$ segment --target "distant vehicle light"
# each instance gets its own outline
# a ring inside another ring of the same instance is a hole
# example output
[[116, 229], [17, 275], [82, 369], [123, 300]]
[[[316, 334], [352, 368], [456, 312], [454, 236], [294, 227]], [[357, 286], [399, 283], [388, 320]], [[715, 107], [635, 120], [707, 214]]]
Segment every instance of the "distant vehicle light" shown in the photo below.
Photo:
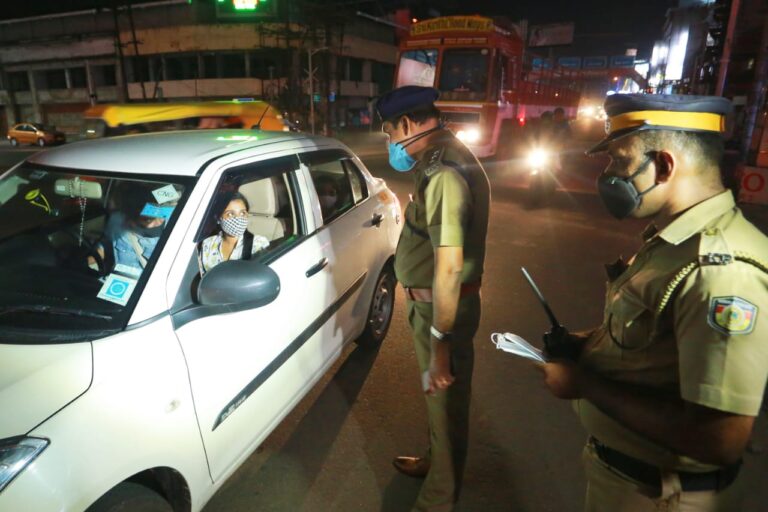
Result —
[[528, 165], [534, 168], [539, 168], [545, 165], [549, 162], [550, 158], [549, 152], [545, 150], [540, 148], [536, 148], [529, 153], [527, 157], [527, 161]]
[[480, 138], [480, 130], [477, 128], [471, 128], [464, 130], [459, 130], [456, 134], [458, 139], [465, 143], [472, 144], [478, 142]]

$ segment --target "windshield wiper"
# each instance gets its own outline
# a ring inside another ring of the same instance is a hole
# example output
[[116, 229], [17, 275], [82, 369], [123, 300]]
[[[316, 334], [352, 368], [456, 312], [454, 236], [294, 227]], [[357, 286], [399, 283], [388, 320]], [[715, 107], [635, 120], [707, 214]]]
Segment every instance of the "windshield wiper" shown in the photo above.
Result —
[[114, 318], [110, 315], [102, 314], [80, 309], [73, 309], [42, 305], [19, 305], [17, 306], [8, 306], [0, 309], [0, 316], [7, 314], [19, 312], [30, 312], [54, 314], [58, 315], [73, 316], [97, 319], [106, 320], [111, 320]]

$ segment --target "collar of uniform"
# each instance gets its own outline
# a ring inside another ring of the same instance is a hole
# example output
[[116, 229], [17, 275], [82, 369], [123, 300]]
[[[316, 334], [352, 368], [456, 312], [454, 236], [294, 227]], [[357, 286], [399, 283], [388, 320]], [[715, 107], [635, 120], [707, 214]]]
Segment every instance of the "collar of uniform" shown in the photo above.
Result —
[[712, 220], [720, 216], [735, 207], [735, 203], [731, 190], [727, 190], [710, 198], [694, 206], [686, 211], [666, 227], [658, 233], [658, 236], [670, 244], [677, 245], [683, 242], [700, 231]]

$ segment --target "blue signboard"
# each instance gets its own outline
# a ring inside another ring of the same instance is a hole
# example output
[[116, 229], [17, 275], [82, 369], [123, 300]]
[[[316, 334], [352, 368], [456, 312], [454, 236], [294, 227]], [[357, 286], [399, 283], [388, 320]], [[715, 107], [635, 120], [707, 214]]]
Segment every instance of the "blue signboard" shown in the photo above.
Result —
[[582, 60], [581, 57], [559, 57], [558, 60], [558, 65], [564, 68], [580, 68]]
[[546, 69], [550, 69], [552, 68], [552, 64], [550, 60], [536, 57], [532, 61], [532, 65], [534, 69], [539, 69], [543, 68]]
[[607, 67], [608, 61], [607, 57], [600, 56], [602, 57], [584, 57], [583, 62], [583, 69], [599, 69]]
[[612, 56], [611, 59], [611, 67], [616, 68], [630, 68], [634, 67], [635, 56]]

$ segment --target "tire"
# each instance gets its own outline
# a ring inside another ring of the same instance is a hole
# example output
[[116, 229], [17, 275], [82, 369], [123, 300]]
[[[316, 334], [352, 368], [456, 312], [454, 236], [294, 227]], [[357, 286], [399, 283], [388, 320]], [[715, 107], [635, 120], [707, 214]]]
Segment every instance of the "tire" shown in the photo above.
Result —
[[12, 147], [18, 147], [19, 144], [17, 139], [12, 137], [11, 139], [10, 137], [10, 143]]
[[44, 147], [46, 144], [45, 140], [42, 138], [38, 138], [37, 141], [37, 145], [40, 147]]
[[173, 512], [171, 505], [158, 493], [148, 488], [138, 484], [130, 482], [123, 482], [115, 487], [100, 498], [88, 508], [86, 512]]
[[366, 322], [365, 329], [357, 341], [358, 345], [362, 346], [373, 347], [378, 346], [385, 338], [391, 323], [394, 311], [396, 280], [393, 267], [391, 263], [387, 263], [379, 275], [377, 279]]

